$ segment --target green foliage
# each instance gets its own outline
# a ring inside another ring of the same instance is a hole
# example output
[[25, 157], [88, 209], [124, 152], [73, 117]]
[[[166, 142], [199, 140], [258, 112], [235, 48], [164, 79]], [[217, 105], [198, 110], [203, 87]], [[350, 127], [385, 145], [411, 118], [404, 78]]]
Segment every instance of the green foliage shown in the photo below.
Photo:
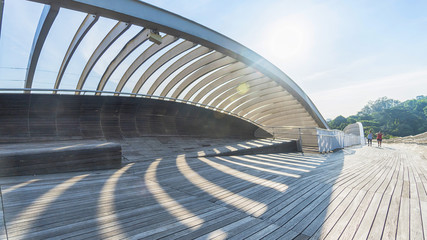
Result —
[[388, 97], [384, 97], [380, 98], [375, 101], [369, 101], [367, 105], [366, 105], [362, 108], [361, 112], [358, 113], [358, 115], [361, 114], [369, 115], [374, 113], [376, 112], [380, 112], [383, 110], [391, 108], [396, 106], [400, 104], [400, 101], [387, 98]]
[[427, 131], [427, 96], [417, 96], [416, 99], [413, 99], [402, 102], [384, 97], [380, 98], [375, 101], [369, 101], [367, 105], [363, 107], [361, 111], [356, 115], [346, 118], [342, 116], [339, 116], [328, 123], [331, 128], [343, 130], [348, 125], [356, 122], [360, 122], [363, 124], [366, 136], [371, 131], [374, 133], [381, 131], [385, 134], [385, 138], [399, 136], [399, 137], [419, 134]]

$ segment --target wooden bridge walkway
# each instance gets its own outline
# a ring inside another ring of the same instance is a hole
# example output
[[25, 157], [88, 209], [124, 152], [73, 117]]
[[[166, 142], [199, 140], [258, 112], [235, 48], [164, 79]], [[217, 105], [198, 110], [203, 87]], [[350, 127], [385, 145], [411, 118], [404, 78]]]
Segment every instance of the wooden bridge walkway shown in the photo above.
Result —
[[[427, 235], [427, 148], [422, 146], [392, 144], [382, 148], [370, 147], [351, 148], [329, 154], [302, 154], [298, 153], [194, 158], [182, 155], [154, 159], [150, 161], [128, 161], [120, 170], [110, 170], [36, 176], [0, 178], [2, 208], [0, 226], [2, 239], [216, 239], [417, 239], [425, 239]], [[139, 159], [134, 151], [131, 159]]]

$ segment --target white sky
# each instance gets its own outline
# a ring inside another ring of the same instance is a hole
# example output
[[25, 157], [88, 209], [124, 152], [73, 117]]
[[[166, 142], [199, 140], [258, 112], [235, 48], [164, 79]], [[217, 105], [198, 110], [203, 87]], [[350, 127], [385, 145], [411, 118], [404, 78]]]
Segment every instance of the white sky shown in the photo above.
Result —
[[[334, 118], [339, 115], [348, 116], [357, 113], [370, 100], [374, 100], [384, 96], [400, 100], [412, 99], [419, 95], [427, 95], [427, 0], [367, 0], [349, 1], [327, 0], [249, 0], [241, 1], [219, 0], [148, 0], [149, 3], [200, 23], [237, 41], [256, 52], [277, 66], [295, 81], [311, 99], [325, 118]], [[33, 34], [40, 15], [43, 5], [20, 0], [6, 0], [0, 45], [0, 87], [22, 86]], [[69, 42], [85, 15], [73, 14], [64, 10], [56, 21], [69, 24], [70, 29], [57, 29], [54, 23], [52, 31], [62, 31], [64, 34], [55, 34], [55, 38], [47, 38], [48, 50], [43, 50], [35, 77], [44, 80], [34, 82], [33, 87], [51, 88], [63, 56], [66, 50], [67, 44], [55, 44], [61, 42]], [[83, 51], [75, 53], [65, 75], [64, 88], [73, 88], [77, 81], [76, 76], [82, 67], [78, 63], [89, 57], [96, 45], [109, 28], [98, 29], [96, 24], [94, 29], [81, 44]], [[98, 77], [97, 69], [104, 69], [107, 62], [100, 59], [89, 77]], [[140, 29], [135, 28], [121, 40], [122, 44]], [[103, 25], [113, 26], [114, 21], [102, 18]], [[112, 55], [122, 48], [118, 45], [105, 55]]]
[[334, 118], [339, 115], [347, 116], [355, 114], [370, 100], [375, 100], [383, 96], [400, 100], [412, 99], [419, 95], [427, 95], [427, 0], [383, 0], [339, 1], [303, 0], [299, 1], [287, 0], [249, 0], [241, 1], [219, 0], [148, 0], [146, 2], [173, 12], [202, 24], [235, 40], [255, 51], [277, 66], [295, 81], [311, 99], [325, 118]]

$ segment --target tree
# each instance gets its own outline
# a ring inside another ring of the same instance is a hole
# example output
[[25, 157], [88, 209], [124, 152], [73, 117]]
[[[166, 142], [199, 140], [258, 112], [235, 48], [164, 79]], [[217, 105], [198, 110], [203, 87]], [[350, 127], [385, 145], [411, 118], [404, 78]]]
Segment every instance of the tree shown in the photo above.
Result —
[[347, 120], [346, 118], [341, 115], [337, 117], [329, 123], [329, 126], [334, 129], [337, 129], [342, 130], [348, 125]]
[[376, 112], [380, 112], [386, 109], [388, 109], [396, 106], [401, 103], [400, 102], [400, 101], [392, 99], [390, 99], [386, 97], [382, 97], [374, 101], [369, 101], [367, 105], [366, 105], [362, 108], [361, 112], [358, 113], [358, 115], [364, 114], [368, 115], [372, 114]]
[[343, 130], [349, 123], [360, 122], [363, 124], [366, 135], [371, 130], [375, 132], [381, 131], [385, 132], [387, 137], [392, 136], [402, 136], [415, 135], [420, 133], [427, 132], [427, 96], [417, 96], [416, 99], [413, 99], [402, 102], [384, 97], [380, 98], [375, 101], [369, 101], [357, 115], [350, 116], [347, 118], [339, 116], [327, 124], [332, 128]]

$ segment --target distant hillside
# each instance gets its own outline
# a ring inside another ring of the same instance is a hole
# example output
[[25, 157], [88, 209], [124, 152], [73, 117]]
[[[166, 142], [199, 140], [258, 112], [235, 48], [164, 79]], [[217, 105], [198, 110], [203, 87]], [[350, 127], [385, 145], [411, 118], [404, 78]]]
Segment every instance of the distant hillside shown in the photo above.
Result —
[[354, 115], [347, 118], [340, 116], [336, 117], [334, 120], [327, 122], [332, 129], [343, 129], [348, 125], [356, 122], [360, 122], [363, 124], [366, 135], [371, 129], [374, 133], [381, 131], [385, 133], [386, 138], [393, 137], [402, 137], [412, 135], [416, 135], [422, 133], [427, 132], [427, 96], [417, 96], [416, 98], [402, 102], [384, 97], [380, 98], [375, 101], [369, 101], [367, 105], [363, 107], [361, 111]]

